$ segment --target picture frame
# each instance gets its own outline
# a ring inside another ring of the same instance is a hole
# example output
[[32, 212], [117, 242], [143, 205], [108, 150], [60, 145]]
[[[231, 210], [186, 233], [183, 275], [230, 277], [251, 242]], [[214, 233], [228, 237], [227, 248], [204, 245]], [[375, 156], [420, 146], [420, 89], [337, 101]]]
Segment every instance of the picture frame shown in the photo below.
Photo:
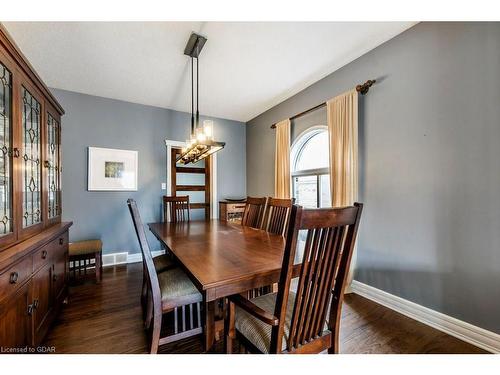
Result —
[[94, 147], [88, 147], [88, 191], [138, 191], [138, 151], [106, 148]]

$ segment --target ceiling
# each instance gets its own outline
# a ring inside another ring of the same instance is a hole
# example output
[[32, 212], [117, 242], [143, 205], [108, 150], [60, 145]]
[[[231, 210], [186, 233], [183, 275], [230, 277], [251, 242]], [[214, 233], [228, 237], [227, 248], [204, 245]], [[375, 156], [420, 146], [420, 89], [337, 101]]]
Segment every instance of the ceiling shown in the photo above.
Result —
[[242, 121], [247, 121], [286, 99], [415, 24], [414, 22], [359, 22], [355, 23], [335, 22], [312, 23], [300, 22], [256, 22], [250, 23], [201, 22], [4, 22], [5, 26], [20, 48], [49, 87], [155, 106], [190, 112], [190, 59], [182, 53], [192, 30], [209, 38], [200, 56], [200, 114]]

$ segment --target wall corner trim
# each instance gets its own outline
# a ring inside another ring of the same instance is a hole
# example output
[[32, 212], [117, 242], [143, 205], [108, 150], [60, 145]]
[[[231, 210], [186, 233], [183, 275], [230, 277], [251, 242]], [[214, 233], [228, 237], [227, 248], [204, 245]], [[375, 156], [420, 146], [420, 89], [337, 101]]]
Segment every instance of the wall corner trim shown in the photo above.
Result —
[[353, 280], [351, 286], [353, 292], [359, 295], [411, 318], [480, 348], [493, 353], [500, 353], [500, 335], [449, 316], [407, 300], [355, 280]]

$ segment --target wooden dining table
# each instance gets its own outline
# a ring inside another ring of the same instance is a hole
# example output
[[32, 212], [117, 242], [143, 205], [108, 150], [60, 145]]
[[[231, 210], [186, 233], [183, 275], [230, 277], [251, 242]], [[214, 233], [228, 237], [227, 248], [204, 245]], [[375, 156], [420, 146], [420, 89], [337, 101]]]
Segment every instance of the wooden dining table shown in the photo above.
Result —
[[213, 219], [206, 221], [152, 223], [148, 224], [151, 231], [164, 246], [178, 264], [187, 274], [203, 296], [204, 308], [203, 318], [205, 351], [209, 351], [213, 346], [215, 338], [215, 313], [216, 303], [218, 299], [268, 285], [278, 282], [284, 253], [285, 240], [281, 235], [270, 234], [265, 231]]

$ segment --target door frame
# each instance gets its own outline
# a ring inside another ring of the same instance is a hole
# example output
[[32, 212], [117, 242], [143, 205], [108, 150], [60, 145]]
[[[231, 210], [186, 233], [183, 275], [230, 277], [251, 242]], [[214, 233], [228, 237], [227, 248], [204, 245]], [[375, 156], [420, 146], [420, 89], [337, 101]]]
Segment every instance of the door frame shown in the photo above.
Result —
[[[217, 154], [215, 153], [211, 155], [212, 160], [211, 160], [210, 183], [210, 219], [218, 219], [217, 184]], [[181, 148], [186, 146], [185, 142], [171, 140], [165, 139], [166, 151], [166, 195], [171, 195], [171, 174], [172, 170], [171, 165], [171, 152], [172, 148]]]

